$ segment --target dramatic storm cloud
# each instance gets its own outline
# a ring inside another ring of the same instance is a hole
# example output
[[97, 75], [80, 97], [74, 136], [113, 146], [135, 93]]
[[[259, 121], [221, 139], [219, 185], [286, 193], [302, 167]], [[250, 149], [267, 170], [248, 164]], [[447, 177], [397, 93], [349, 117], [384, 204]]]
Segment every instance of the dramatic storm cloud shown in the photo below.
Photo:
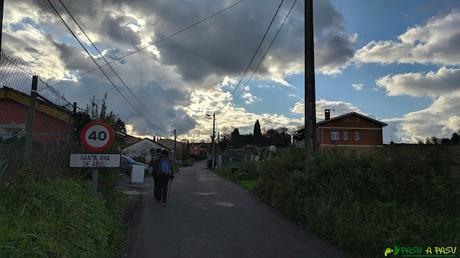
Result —
[[340, 73], [342, 68], [346, 67], [349, 61], [354, 55], [352, 47], [356, 41], [357, 37], [357, 34], [350, 34], [345, 31], [345, 22], [343, 17], [332, 4], [331, 1], [315, 1], [315, 50], [315, 65], [318, 70], [326, 74], [331, 74]]
[[[108, 91], [110, 107], [129, 123], [137, 133], [144, 135], [168, 135], [173, 127], [185, 134], [204, 130], [192, 107], [200, 102], [194, 97], [204, 92], [208, 94], [221, 93], [220, 83], [226, 78], [235, 83], [245, 69], [280, 2], [276, 0], [264, 1], [246, 0], [231, 9], [204, 22], [193, 28], [152, 46], [151, 44], [203, 18], [236, 2], [207, 0], [193, 1], [167, 1], [161, 0], [145, 1], [97, 0], [63, 1], [107, 59], [112, 60], [143, 47], [143, 51], [113, 63], [115, 69], [143, 104], [139, 103], [122, 84], [108, 67], [102, 68], [139, 111], [134, 111], [97, 70], [82, 77], [78, 75], [95, 67], [90, 58], [70, 35], [62, 23], [50, 10], [45, 1], [6, 1], [4, 49], [11, 55], [25, 62], [44, 79], [54, 85], [68, 97], [83, 106], [92, 95], [101, 96]], [[302, 74], [304, 69], [304, 1], [298, 1], [276, 41], [271, 48], [255, 76], [254, 80], [265, 80], [287, 85], [286, 77], [295, 74]], [[351, 48], [357, 36], [346, 32], [344, 18], [329, 0], [315, 1], [315, 19], [316, 61], [318, 71], [328, 74], [338, 73], [348, 62], [352, 55]], [[103, 60], [72, 21], [58, 1], [52, 1], [68, 23], [99, 63], [103, 65]], [[285, 1], [261, 49], [265, 51], [294, 0]], [[274, 126], [290, 125], [298, 121], [277, 115], [263, 114], [261, 119]], [[247, 104], [264, 101], [244, 85], [241, 89], [241, 99]], [[249, 117], [254, 121], [258, 115], [232, 106], [233, 115], [228, 119], [239, 121]], [[254, 60], [258, 64], [261, 55]], [[254, 64], [248, 72], [254, 70]]]

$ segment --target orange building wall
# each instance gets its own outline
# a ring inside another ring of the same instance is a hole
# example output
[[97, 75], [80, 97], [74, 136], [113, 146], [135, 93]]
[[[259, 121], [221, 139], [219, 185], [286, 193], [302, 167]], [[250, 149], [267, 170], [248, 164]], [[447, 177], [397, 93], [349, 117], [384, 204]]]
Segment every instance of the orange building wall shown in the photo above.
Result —
[[[52, 117], [39, 111], [35, 111], [35, 114], [33, 128], [33, 141], [38, 143], [47, 144], [54, 144], [69, 143], [69, 134], [71, 129], [70, 124]], [[3, 99], [5, 100], [0, 100], [0, 124], [9, 124], [13, 123], [18, 124], [26, 124], [28, 107], [17, 103], [13, 101]]]
[[[363, 146], [374, 145], [383, 145], [382, 127], [381, 125], [363, 118], [355, 115], [352, 115], [347, 117], [317, 125], [317, 145], [359, 145]], [[331, 132], [339, 132], [339, 140], [331, 141]], [[360, 136], [359, 142], [355, 140], [355, 132], [359, 132]], [[344, 140], [343, 133], [348, 131], [348, 140]]]
[[[382, 129], [355, 129], [323, 128], [319, 127], [321, 128], [317, 128], [317, 134], [318, 144], [322, 144], [349, 145], [383, 145], [382, 133]], [[333, 141], [331, 139], [331, 132], [339, 132], [339, 140]], [[355, 140], [355, 132], [359, 132], [360, 136], [359, 142]], [[344, 140], [343, 133], [348, 131], [348, 140]]]

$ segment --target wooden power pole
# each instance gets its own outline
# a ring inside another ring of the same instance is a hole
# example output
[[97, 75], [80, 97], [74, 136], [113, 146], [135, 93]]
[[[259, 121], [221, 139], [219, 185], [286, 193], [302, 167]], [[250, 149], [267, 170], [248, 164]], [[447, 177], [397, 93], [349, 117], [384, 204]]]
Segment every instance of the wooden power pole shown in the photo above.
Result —
[[213, 124], [212, 141], [212, 171], [215, 167], [215, 113], [213, 113]]
[[0, 0], [0, 52], [2, 49], [2, 42], [3, 26], [3, 21], [4, 5], [4, 0]]
[[176, 153], [177, 149], [176, 144], [177, 135], [176, 133], [176, 129], [174, 129], [174, 137], [173, 152], [173, 158], [172, 158], [174, 163], [175, 163], [177, 155]]
[[314, 37], [313, 14], [313, 0], [306, 0], [305, 9], [305, 52], [305, 99], [304, 103], [305, 119], [304, 135], [305, 149], [305, 160], [307, 161], [312, 159], [315, 151], [316, 137], [316, 112], [315, 89], [315, 76], [314, 53]]

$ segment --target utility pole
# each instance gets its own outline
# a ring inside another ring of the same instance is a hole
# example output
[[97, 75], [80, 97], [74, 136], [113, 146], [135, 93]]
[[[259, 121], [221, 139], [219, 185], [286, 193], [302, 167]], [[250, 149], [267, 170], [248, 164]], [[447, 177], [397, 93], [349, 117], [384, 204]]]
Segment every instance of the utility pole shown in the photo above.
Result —
[[27, 116], [25, 132], [25, 151], [24, 153], [26, 162], [29, 160], [31, 151], [32, 151], [32, 147], [33, 137], [32, 138], [35, 112], [35, 108], [37, 93], [38, 76], [34, 75], [32, 78], [31, 94], [30, 99]]
[[0, 0], [0, 52], [2, 49], [2, 42], [3, 26], [3, 21], [4, 5], [4, 0]]
[[213, 125], [212, 142], [212, 169], [216, 168], [215, 167], [215, 113], [213, 113]]
[[173, 152], [173, 163], [175, 163], [176, 157], [176, 140], [177, 136], [176, 133], [176, 129], [174, 129], [174, 137]]
[[315, 77], [314, 54], [314, 37], [313, 14], [313, 0], [306, 0], [305, 11], [305, 45], [306, 43], [305, 52], [305, 98], [304, 102], [305, 124], [304, 131], [305, 153], [305, 161], [312, 160], [315, 150], [316, 128], [316, 112], [315, 89]]
[[77, 103], [75, 102], [73, 102], [73, 121], [71, 133], [71, 144], [76, 145], [77, 141]]

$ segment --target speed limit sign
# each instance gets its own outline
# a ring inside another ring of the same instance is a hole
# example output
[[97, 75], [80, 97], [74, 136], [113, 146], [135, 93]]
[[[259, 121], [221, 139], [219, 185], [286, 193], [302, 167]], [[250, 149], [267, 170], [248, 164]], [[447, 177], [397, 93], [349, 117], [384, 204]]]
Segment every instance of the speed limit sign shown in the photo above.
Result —
[[100, 121], [94, 121], [87, 124], [82, 130], [80, 137], [81, 141], [87, 150], [93, 152], [100, 152], [105, 150], [110, 147], [113, 141], [114, 137], [113, 129], [107, 123]]

